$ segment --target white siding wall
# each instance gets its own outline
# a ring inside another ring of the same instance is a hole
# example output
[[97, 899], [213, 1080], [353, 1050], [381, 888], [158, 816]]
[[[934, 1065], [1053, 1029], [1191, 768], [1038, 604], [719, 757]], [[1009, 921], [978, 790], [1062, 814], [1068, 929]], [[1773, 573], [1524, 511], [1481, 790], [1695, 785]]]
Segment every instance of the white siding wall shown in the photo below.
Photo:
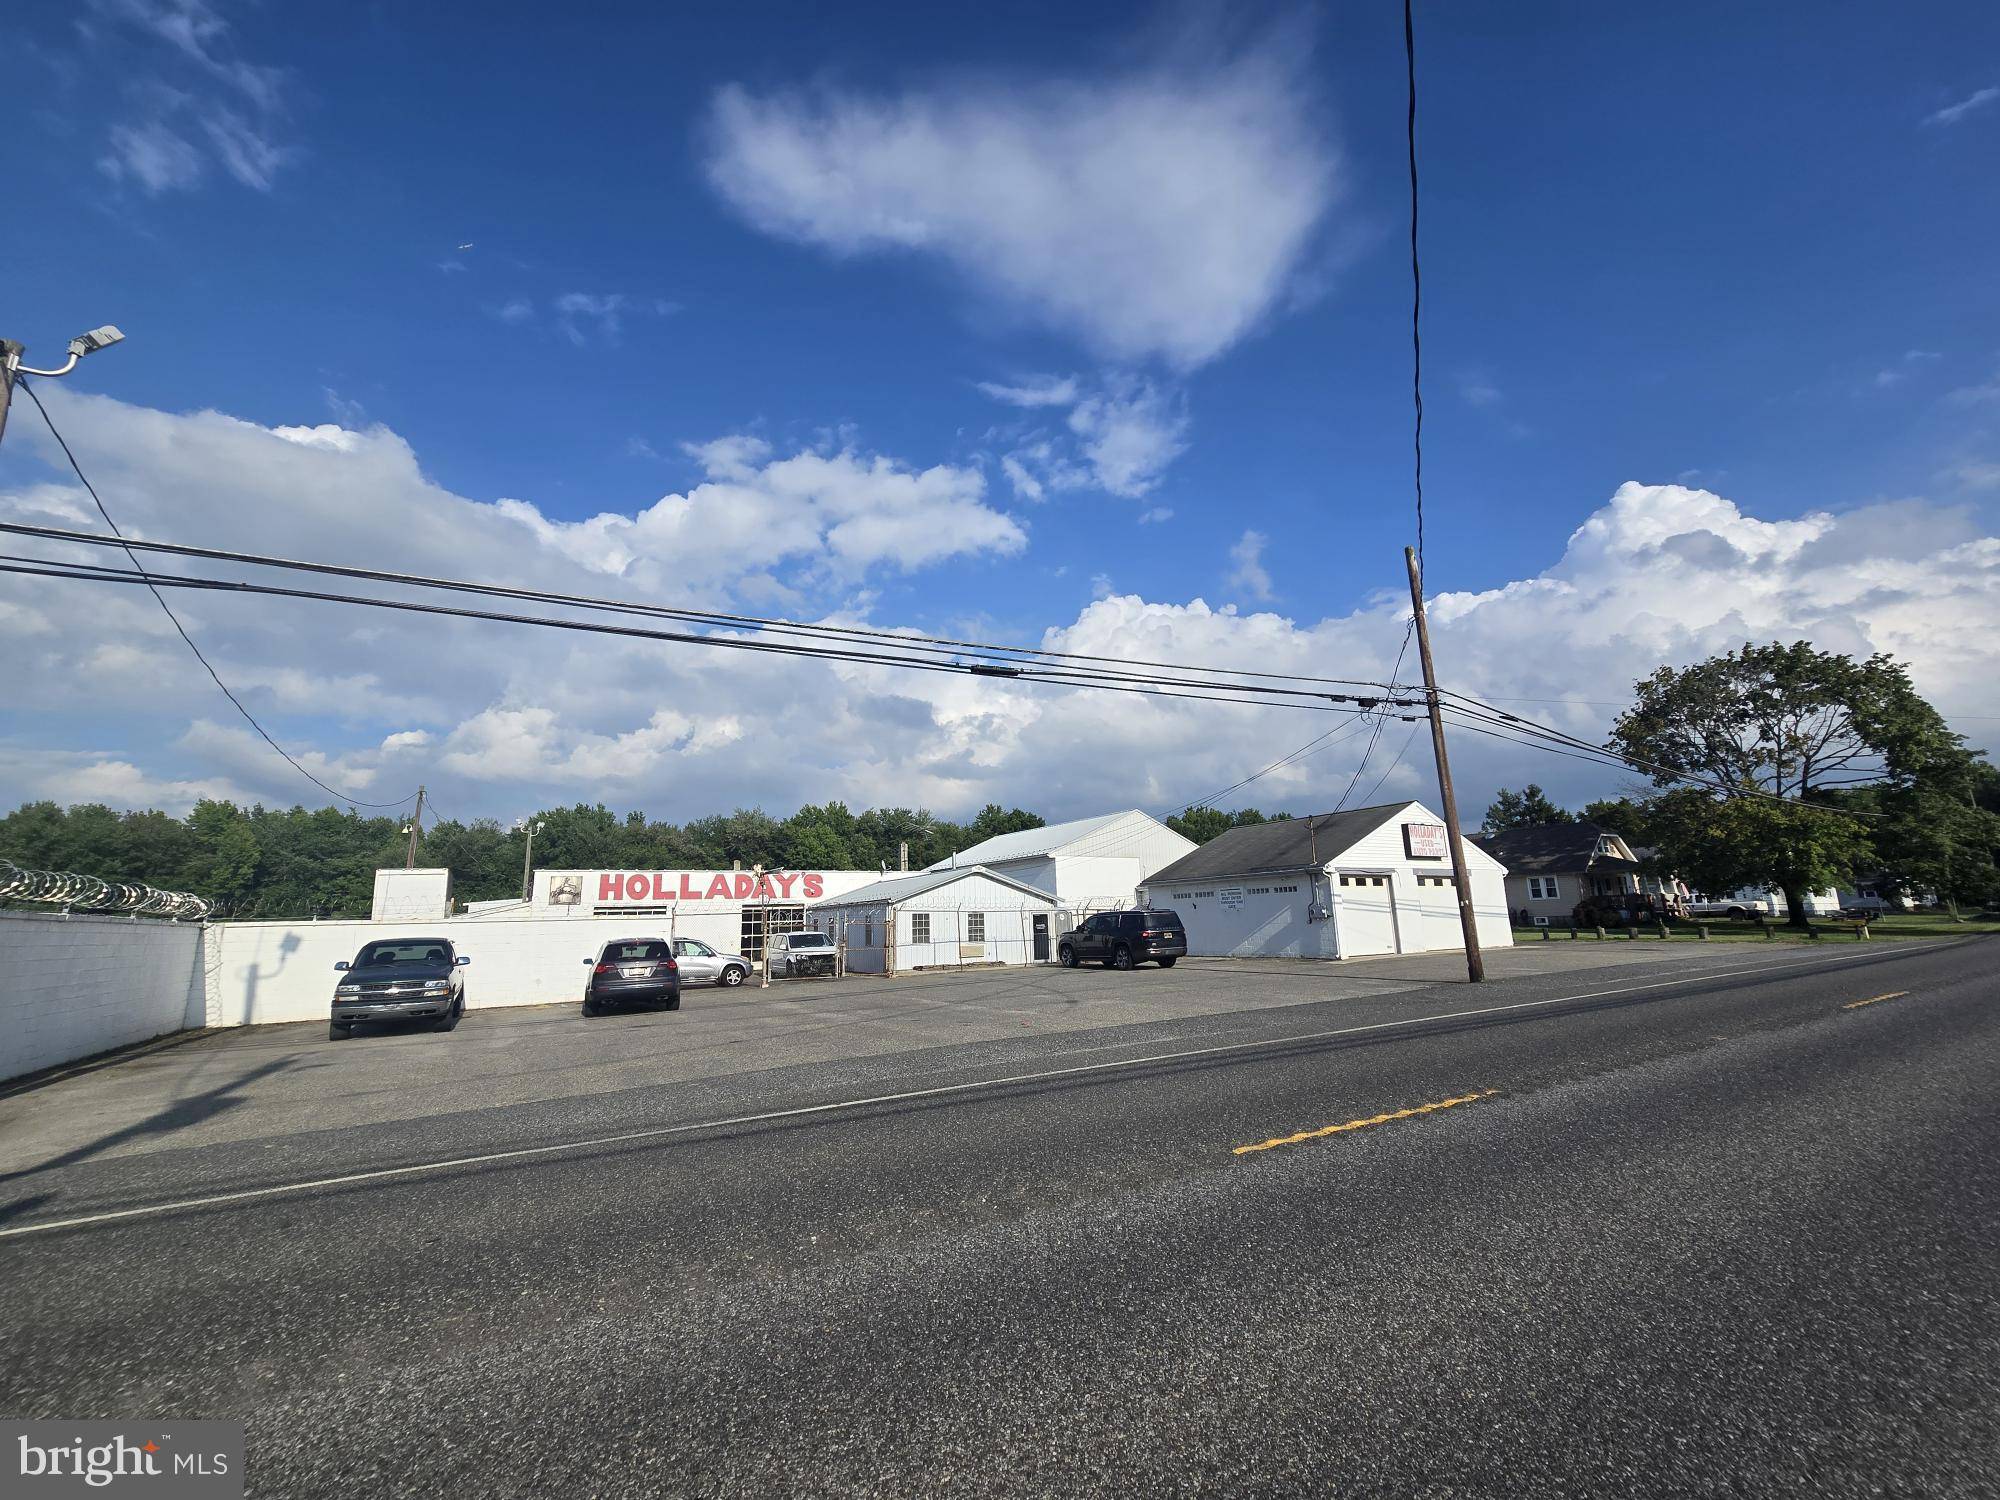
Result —
[[200, 926], [150, 920], [0, 911], [0, 1079], [16, 1077], [203, 1023]]
[[1308, 908], [1313, 899], [1313, 882], [1303, 871], [1285, 875], [1242, 880], [1206, 881], [1147, 887], [1149, 905], [1177, 912], [1187, 932], [1190, 956], [1266, 956], [1332, 958], [1339, 955], [1333, 922], [1308, 920]]
[[[1144, 884], [1142, 894], [1151, 905], [1178, 910], [1189, 933], [1190, 954], [1209, 956], [1356, 957], [1372, 953], [1413, 952], [1458, 947], [1461, 943], [1455, 886], [1418, 883], [1418, 875], [1450, 875], [1450, 860], [1410, 860], [1405, 851], [1402, 827], [1405, 822], [1440, 822], [1427, 808], [1415, 803], [1329, 860], [1335, 873], [1319, 885], [1322, 906], [1339, 908], [1336, 921], [1308, 922], [1307, 907], [1314, 895], [1307, 874]], [[1465, 848], [1481, 945], [1512, 946], [1503, 871], [1496, 861], [1468, 842]], [[1340, 885], [1339, 873], [1385, 877], [1384, 885]], [[1272, 890], [1297, 885], [1297, 891]]]
[[[874, 953], [860, 947], [863, 923], [874, 920], [879, 944], [887, 938], [884, 908], [823, 904], [808, 912], [808, 925], [837, 934], [844, 913], [849, 943], [849, 970], [856, 972], [906, 972], [914, 969], [1034, 963], [1032, 941], [1034, 914], [1053, 915], [1053, 899], [980, 875], [970, 875], [895, 903], [894, 951]], [[976, 945], [969, 936], [969, 914], [983, 914], [985, 937]], [[920, 912], [928, 918], [929, 939], [919, 943], [914, 919]]]

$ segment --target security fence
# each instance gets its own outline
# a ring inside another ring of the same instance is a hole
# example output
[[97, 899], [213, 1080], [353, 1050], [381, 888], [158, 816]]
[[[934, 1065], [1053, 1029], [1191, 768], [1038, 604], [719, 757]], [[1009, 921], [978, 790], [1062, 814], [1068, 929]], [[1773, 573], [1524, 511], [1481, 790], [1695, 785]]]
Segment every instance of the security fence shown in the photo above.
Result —
[[18, 902], [60, 907], [64, 913], [141, 916], [174, 920], [203, 918], [213, 909], [213, 902], [189, 893], [164, 890], [139, 882], [107, 881], [97, 877], [66, 872], [28, 870], [0, 858], [0, 904]]

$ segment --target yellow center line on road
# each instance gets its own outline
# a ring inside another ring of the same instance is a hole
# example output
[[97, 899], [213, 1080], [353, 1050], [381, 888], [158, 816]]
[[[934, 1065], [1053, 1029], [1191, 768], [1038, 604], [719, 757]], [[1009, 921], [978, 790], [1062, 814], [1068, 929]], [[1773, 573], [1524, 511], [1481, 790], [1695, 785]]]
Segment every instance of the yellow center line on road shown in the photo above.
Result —
[[1374, 1126], [1471, 1103], [1498, 1094], [1498, 1090], [1488, 1089], [1423, 1105], [1351, 1120], [1344, 1123], [1296, 1133], [1292, 1135], [1234, 1148], [1232, 1154], [1240, 1156]]
[[1905, 996], [1911, 992], [1905, 991], [1895, 991], [1844, 1004], [1842, 1008], [1847, 1009], [1853, 1009]]

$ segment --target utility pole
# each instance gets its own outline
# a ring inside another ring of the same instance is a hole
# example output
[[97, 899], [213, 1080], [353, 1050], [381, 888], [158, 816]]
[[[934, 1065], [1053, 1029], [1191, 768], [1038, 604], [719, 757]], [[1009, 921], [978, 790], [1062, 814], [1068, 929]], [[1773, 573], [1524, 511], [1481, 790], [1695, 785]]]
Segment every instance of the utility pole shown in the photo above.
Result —
[[530, 821], [525, 824], [527, 839], [524, 857], [523, 889], [522, 902], [530, 902], [532, 894], [532, 848], [535, 835], [543, 829], [543, 824]]
[[16, 374], [25, 348], [20, 342], [9, 339], [0, 339], [0, 440], [4, 440], [5, 427]]
[[1405, 547], [1405, 554], [1434, 752], [1466, 958], [1469, 982], [1477, 983], [1484, 979], [1484, 966], [1477, 932], [1471, 887], [1463, 849], [1425, 610], [1419, 565], [1414, 548]]
[[770, 984], [770, 947], [771, 937], [769, 921], [769, 891], [764, 876], [764, 867], [759, 863], [753, 865], [753, 873], [757, 881], [756, 894], [760, 904], [760, 927], [762, 932], [761, 953], [761, 971], [760, 988], [768, 989]]
[[425, 789], [421, 784], [416, 799], [415, 808], [408, 831], [409, 836], [406, 857], [406, 869], [413, 869], [425, 796]]

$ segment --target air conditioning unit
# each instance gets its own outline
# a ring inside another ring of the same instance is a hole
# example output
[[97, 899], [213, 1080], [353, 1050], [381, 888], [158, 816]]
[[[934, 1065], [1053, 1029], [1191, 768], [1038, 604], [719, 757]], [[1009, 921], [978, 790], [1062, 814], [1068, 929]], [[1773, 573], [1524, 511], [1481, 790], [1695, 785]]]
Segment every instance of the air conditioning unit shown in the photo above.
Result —
[[1550, 925], [1550, 918], [1545, 915], [1538, 915], [1533, 917], [1533, 925], [1540, 927], [1545, 927]]

